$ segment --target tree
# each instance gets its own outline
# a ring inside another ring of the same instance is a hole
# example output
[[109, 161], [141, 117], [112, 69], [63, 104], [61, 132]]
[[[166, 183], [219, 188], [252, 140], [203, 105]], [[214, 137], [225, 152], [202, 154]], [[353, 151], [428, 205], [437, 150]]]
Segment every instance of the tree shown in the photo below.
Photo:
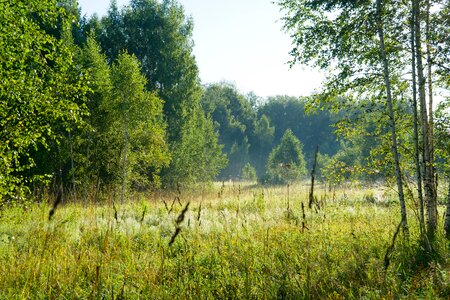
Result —
[[383, 2], [379, 0], [374, 3], [365, 1], [336, 1], [332, 2], [303, 0], [299, 1], [286, 0], [281, 2], [281, 6], [290, 11], [285, 19], [286, 29], [291, 30], [296, 46], [291, 53], [294, 58], [294, 62], [310, 63], [323, 69], [333, 70], [327, 80], [324, 93], [316, 99], [330, 107], [341, 109], [343, 104], [340, 99], [356, 101], [370, 99], [377, 101], [385, 101], [379, 96], [381, 92], [386, 98], [389, 119], [386, 124], [390, 129], [392, 161], [395, 171], [399, 200], [401, 207], [401, 222], [403, 229], [407, 230], [406, 208], [403, 190], [402, 174], [400, 166], [400, 157], [398, 149], [396, 118], [397, 96], [403, 94], [404, 86], [401, 73], [405, 68], [405, 62], [399, 54], [405, 34], [405, 29], [400, 25], [405, 19], [400, 3], [395, 1]]
[[250, 101], [242, 94], [238, 91], [234, 85], [227, 83], [208, 84], [201, 99], [202, 106], [206, 114], [210, 115], [216, 126], [219, 134], [219, 143], [224, 145], [223, 150], [229, 160], [229, 165], [218, 175], [222, 178], [236, 177], [240, 175], [242, 169], [250, 159], [250, 153], [254, 144], [254, 133], [256, 114], [251, 105]]
[[295, 181], [301, 179], [306, 173], [306, 165], [302, 151], [303, 146], [296, 136], [288, 129], [283, 136], [281, 140], [281, 143], [272, 150], [269, 156], [267, 166], [267, 171], [270, 183], [285, 183]]
[[121, 10], [117, 8], [115, 1], [112, 2], [107, 16], [102, 18], [97, 28], [92, 24], [99, 42], [108, 59], [112, 61], [124, 50], [135, 55], [141, 64], [143, 73], [147, 79], [147, 90], [155, 91], [164, 101], [164, 113], [170, 130], [168, 134], [169, 142], [178, 139], [181, 132], [181, 125], [190, 108], [196, 105], [201, 94], [198, 75], [198, 70], [192, 51], [193, 44], [192, 39], [192, 33], [193, 27], [191, 19], [186, 18], [182, 7], [176, 1], [166, 0], [161, 2], [154, 0], [132, 0], [129, 5]]
[[304, 150], [308, 166], [312, 164], [315, 148], [319, 143], [322, 153], [334, 156], [339, 146], [335, 132], [334, 125], [337, 119], [335, 115], [328, 111], [312, 111], [307, 109], [308, 102], [306, 98], [302, 98], [283, 96], [274, 96], [268, 98], [268, 100], [258, 108], [258, 115], [260, 119], [265, 115], [275, 129], [273, 139], [273, 143], [279, 143], [283, 135], [287, 129], [291, 129], [294, 134], [298, 137], [304, 146]]
[[267, 158], [270, 152], [273, 145], [274, 135], [275, 131], [275, 127], [271, 125], [269, 118], [264, 114], [256, 122], [254, 133], [255, 139], [255, 144], [253, 148], [253, 160], [255, 164], [257, 170], [257, 174], [263, 175], [265, 171], [265, 166], [267, 162]]
[[[192, 50], [193, 46], [192, 35], [193, 25], [191, 19], [186, 17], [182, 6], [175, 1], [171, 0], [158, 1], [154, 0], [132, 0], [129, 5], [120, 11], [114, 1], [111, 6], [108, 15], [99, 21], [94, 19], [85, 26], [94, 31], [103, 50], [106, 54], [109, 61], [114, 61], [119, 54], [125, 50], [136, 57], [142, 66], [142, 71], [146, 78], [146, 86], [148, 90], [153, 91], [163, 100], [163, 106], [164, 118], [167, 124], [167, 139], [172, 157], [172, 163], [162, 171], [164, 184], [174, 185], [179, 181], [189, 181], [193, 178], [200, 180], [210, 178], [205, 169], [194, 167], [204, 162], [195, 160], [202, 158], [195, 151], [195, 147], [189, 147], [187, 141], [181, 141], [185, 138], [192, 142], [190, 133], [193, 128], [202, 129], [201, 133], [206, 137], [210, 137], [210, 143], [217, 139], [212, 138], [215, 134], [213, 126], [200, 126], [199, 122], [203, 124], [206, 120], [206, 116], [200, 116], [198, 109], [202, 91], [198, 74], [198, 70]], [[189, 172], [177, 168], [182, 160], [193, 162]], [[217, 149], [219, 145], [211, 145], [211, 149]], [[220, 156], [216, 156], [213, 160], [221, 161]], [[190, 178], [180, 178], [183, 173]]]
[[112, 98], [113, 84], [111, 76], [111, 70], [107, 62], [105, 55], [102, 55], [100, 47], [93, 37], [88, 37], [80, 59], [83, 67], [89, 75], [89, 86], [90, 90], [87, 94], [87, 104], [89, 111], [89, 118], [86, 120], [89, 126], [82, 137], [83, 142], [80, 146], [80, 150], [82, 159], [79, 164], [83, 166], [83, 174], [84, 198], [86, 201], [88, 185], [94, 185], [98, 195], [101, 180], [106, 186], [113, 182], [112, 174], [108, 174], [107, 157], [111, 157], [110, 149], [114, 146], [108, 140], [109, 135], [108, 130], [111, 120], [106, 109], [108, 101]]
[[181, 138], [179, 141], [174, 143], [173, 152], [172, 168], [168, 170], [168, 178], [171, 178], [171, 184], [183, 184], [187, 185], [210, 181], [214, 179], [227, 164], [227, 158], [222, 152], [222, 145], [218, 145], [218, 136], [213, 127], [213, 123], [211, 119], [205, 116], [201, 108], [197, 107], [192, 113], [192, 117], [186, 120], [182, 127]]
[[242, 179], [250, 181], [256, 181], [257, 177], [257, 174], [255, 168], [252, 167], [250, 163], [246, 163], [243, 169], [242, 170]]
[[[295, 62], [309, 63], [331, 72], [325, 84], [324, 93], [317, 98], [316, 102], [334, 108], [342, 106], [342, 102], [336, 100], [338, 95], [354, 101], [370, 98], [380, 100], [381, 87], [386, 98], [391, 136], [392, 161], [395, 171], [400, 204], [402, 209], [402, 223], [406, 229], [406, 215], [402, 184], [401, 157], [399, 150], [402, 146], [396, 135], [399, 130], [396, 124], [398, 117], [397, 105], [406, 93], [412, 99], [415, 112], [416, 74], [420, 113], [421, 143], [415, 149], [422, 149], [422, 159], [420, 168], [416, 165], [417, 179], [423, 178], [427, 211], [427, 226], [428, 240], [433, 240], [437, 224], [436, 186], [434, 173], [432, 97], [432, 79], [433, 61], [431, 45], [433, 43], [430, 24], [434, 21], [430, 18], [431, 2], [427, 1], [424, 6], [422, 0], [413, 0], [409, 6], [407, 2], [394, 0], [386, 1], [346, 1], [284, 0], [279, 4], [288, 11], [285, 21], [285, 28], [291, 31], [295, 46], [291, 53]], [[427, 46], [428, 75], [424, 73], [423, 55], [422, 46], [424, 42]], [[409, 82], [402, 74], [413, 67], [412, 94], [409, 88]], [[426, 99], [426, 75], [428, 76], [428, 113]], [[419, 133], [416, 129], [413, 134], [417, 137]], [[421, 196], [420, 181], [418, 193]], [[425, 36], [421, 33], [425, 27]], [[423, 177], [419, 174], [423, 169]], [[421, 223], [423, 219], [421, 211]]]
[[[32, 155], [39, 151], [47, 151], [51, 143], [59, 143], [62, 137], [61, 132], [82, 125], [85, 111], [84, 97], [86, 90], [85, 82], [74, 62], [74, 57], [66, 45], [45, 31], [56, 23], [59, 15], [65, 13], [57, 5], [56, 1], [2, 1], [0, 5], [0, 60], [2, 64], [0, 71], [2, 82], [0, 86], [0, 175], [0, 198], [9, 199], [23, 196], [31, 185], [37, 181], [48, 180], [52, 174], [47, 172], [38, 173], [39, 165]], [[69, 26], [63, 22], [61, 26]]]
[[[427, 208], [427, 232], [429, 240], [433, 241], [437, 225], [437, 202], [434, 171], [434, 164], [433, 159], [434, 157], [432, 143], [433, 143], [432, 132], [429, 122], [426, 101], [426, 79], [424, 73], [422, 58], [421, 18], [420, 0], [414, 0], [412, 3], [412, 7], [414, 29], [413, 33], [415, 38], [415, 56], [417, 64], [417, 76], [420, 110], [420, 114], [422, 134], [422, 158], [423, 178], [423, 182], [425, 193], [425, 201]], [[432, 114], [432, 110], [428, 113]], [[431, 88], [431, 82], [429, 86]]]
[[383, 17], [382, 4], [383, 6], [382, 0], [376, 0], [376, 19], [378, 36], [379, 40], [380, 58], [382, 60], [383, 70], [383, 76], [385, 85], [389, 116], [389, 123], [391, 131], [392, 154], [394, 159], [394, 166], [398, 192], [399, 200], [401, 208], [401, 223], [404, 230], [406, 233], [408, 230], [408, 226], [406, 208], [405, 199], [403, 189], [403, 180], [400, 165], [400, 161], [397, 138], [397, 130], [394, 111], [394, 105], [392, 97], [390, 68], [386, 50]]
[[108, 139], [115, 148], [109, 163], [109, 171], [121, 180], [121, 198], [123, 202], [128, 186], [133, 185], [139, 187], [146, 186], [149, 182], [148, 177], [153, 178], [153, 183], [158, 185], [158, 174], [163, 166], [169, 163], [168, 147], [165, 140], [165, 126], [162, 113], [162, 101], [153, 93], [146, 91], [146, 79], [140, 72], [140, 64], [134, 56], [123, 53], [118, 56], [117, 62], [112, 67], [111, 77], [113, 87], [111, 100], [102, 103], [103, 109], [107, 112], [109, 120]]

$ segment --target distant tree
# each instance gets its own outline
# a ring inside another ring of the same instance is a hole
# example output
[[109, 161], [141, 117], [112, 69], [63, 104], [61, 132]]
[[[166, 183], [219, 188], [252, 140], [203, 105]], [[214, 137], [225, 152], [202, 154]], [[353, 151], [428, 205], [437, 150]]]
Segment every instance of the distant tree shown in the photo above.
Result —
[[286, 183], [295, 181], [301, 179], [306, 173], [306, 165], [302, 150], [303, 146], [299, 140], [295, 136], [289, 128], [283, 136], [281, 140], [281, 143], [272, 150], [269, 156], [267, 166], [267, 170], [269, 181], [273, 183]]
[[167, 177], [171, 179], [172, 184], [180, 184], [189, 185], [204, 182], [212, 181], [227, 164], [227, 158], [222, 152], [222, 146], [217, 143], [218, 136], [213, 127], [213, 123], [211, 119], [206, 117], [199, 106], [192, 113], [192, 117], [186, 120], [186, 123], [182, 125], [181, 139], [173, 144], [173, 152], [172, 167], [168, 171]]
[[269, 118], [264, 114], [257, 120], [255, 127], [254, 134], [254, 143], [252, 149], [252, 153], [253, 161], [256, 167], [257, 172], [260, 176], [264, 174], [267, 161], [268, 154], [269, 154], [273, 145], [274, 136], [275, 130], [275, 126], [271, 126]]
[[242, 174], [241, 178], [245, 180], [252, 181], [256, 181], [257, 179], [257, 174], [255, 169], [250, 163], [246, 163], [243, 169], [242, 170]]
[[237, 89], [234, 85], [227, 83], [216, 83], [207, 86], [201, 100], [202, 106], [206, 114], [210, 115], [219, 133], [219, 143], [224, 145], [223, 150], [229, 160], [229, 165], [218, 175], [222, 178], [234, 177], [238, 176], [246, 163], [249, 162], [252, 149], [255, 140], [254, 133], [256, 115], [249, 100], [242, 94]]
[[320, 180], [324, 180], [327, 179], [327, 173], [325, 169], [325, 168], [331, 164], [331, 160], [332, 160], [330, 156], [326, 154], [323, 154], [319, 152], [318, 154], [317, 161], [317, 168], [316, 173], [317, 171], [317, 176]]
[[291, 129], [295, 136], [299, 138], [303, 145], [305, 145], [304, 151], [308, 162], [311, 164], [314, 155], [315, 147], [319, 144], [322, 153], [330, 155], [334, 155], [339, 147], [336, 134], [334, 132], [334, 125], [337, 120], [336, 116], [332, 113], [327, 111], [318, 111], [310, 113], [307, 107], [307, 99], [294, 97], [282, 96], [268, 97], [268, 101], [261, 105], [258, 109], [258, 115], [260, 119], [264, 114], [270, 121], [271, 125], [275, 127], [273, 142], [278, 144], [287, 129]]

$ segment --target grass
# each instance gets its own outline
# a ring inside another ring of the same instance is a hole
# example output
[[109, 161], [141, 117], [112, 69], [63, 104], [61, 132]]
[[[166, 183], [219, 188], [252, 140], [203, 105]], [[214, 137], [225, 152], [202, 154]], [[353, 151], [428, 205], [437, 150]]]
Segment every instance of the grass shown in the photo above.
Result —
[[[438, 235], [436, 259], [430, 264], [418, 240], [418, 229], [411, 211], [409, 215], [411, 237], [407, 240], [399, 235], [388, 270], [384, 270], [384, 256], [399, 221], [399, 209], [392, 191], [381, 187], [365, 188], [348, 185], [332, 193], [324, 189], [317, 191], [321, 209], [302, 210], [302, 202], [307, 205], [309, 187], [300, 185], [264, 188], [243, 184], [218, 184], [206, 191], [161, 197], [143, 197], [122, 205], [116, 204], [117, 214], [110, 203], [84, 205], [68, 204], [59, 206], [50, 222], [48, 216], [51, 206], [45, 203], [5, 208], [0, 214], [0, 299], [263, 299], [450, 299], [450, 254], [448, 241]], [[190, 204], [181, 221], [180, 217], [188, 202]], [[180, 195], [180, 201], [173, 200]]]

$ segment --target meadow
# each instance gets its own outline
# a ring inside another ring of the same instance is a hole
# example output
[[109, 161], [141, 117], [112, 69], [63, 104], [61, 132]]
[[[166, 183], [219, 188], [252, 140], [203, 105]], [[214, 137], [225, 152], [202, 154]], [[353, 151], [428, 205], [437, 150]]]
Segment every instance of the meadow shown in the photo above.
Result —
[[[409, 205], [410, 238], [398, 235], [395, 245], [388, 254], [388, 265], [385, 257], [400, 219], [395, 192], [384, 186], [361, 187], [356, 184], [346, 184], [332, 191], [324, 187], [316, 189], [317, 204], [308, 209], [309, 187], [305, 184], [274, 187], [264, 187], [243, 183], [217, 183], [212, 187], [195, 192], [175, 191], [170, 194], [134, 195], [123, 204], [109, 196], [99, 203], [64, 203], [57, 208], [53, 218], [49, 220], [51, 201], [3, 207], [0, 212], [0, 299], [417, 299], [450, 299], [450, 258], [449, 243], [442, 236], [438, 236], [436, 253], [431, 263], [419, 241], [413, 205]], [[444, 209], [441, 205], [440, 216]]]

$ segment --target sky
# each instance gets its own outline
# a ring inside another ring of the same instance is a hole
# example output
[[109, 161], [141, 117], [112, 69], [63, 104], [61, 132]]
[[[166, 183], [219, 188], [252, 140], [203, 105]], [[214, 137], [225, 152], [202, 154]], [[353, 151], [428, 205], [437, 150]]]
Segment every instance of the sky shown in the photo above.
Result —
[[[278, 95], [305, 96], [310, 94], [320, 87], [322, 77], [319, 72], [303, 66], [295, 66], [291, 69], [287, 63], [290, 59], [289, 52], [292, 47], [290, 38], [282, 29], [282, 23], [279, 19], [283, 16], [277, 5], [273, 4], [273, 0], [177, 0], [185, 9], [186, 15], [192, 16], [194, 23], [193, 39], [195, 44], [193, 51], [199, 68], [200, 77], [203, 84], [225, 81], [234, 83], [242, 93], [254, 92], [257, 96], [264, 97]], [[110, 0], [78, 0], [84, 14], [91, 15], [96, 12], [99, 16], [105, 15], [108, 9]], [[117, 0], [117, 5], [121, 7], [128, 4], [130, 0]]]

